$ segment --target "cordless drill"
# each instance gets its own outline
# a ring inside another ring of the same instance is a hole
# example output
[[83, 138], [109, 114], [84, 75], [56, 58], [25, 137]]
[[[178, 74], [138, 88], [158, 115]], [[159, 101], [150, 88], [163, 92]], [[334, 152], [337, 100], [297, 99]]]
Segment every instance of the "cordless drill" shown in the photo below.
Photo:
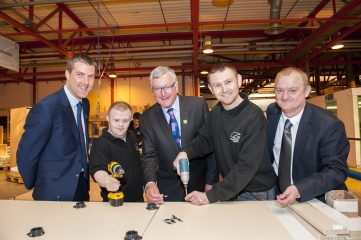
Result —
[[187, 158], [183, 158], [179, 160], [180, 170], [180, 174], [181, 180], [183, 183], [185, 189], [185, 193], [187, 196], [187, 188], [190, 176], [189, 173], [189, 162]]
[[[117, 192], [110, 192], [108, 195], [109, 202], [111, 206], [117, 207], [118, 206], [122, 206], [124, 201], [124, 196], [123, 192], [119, 191], [115, 191]], [[112, 177], [117, 178], [122, 178], [125, 172], [122, 166], [118, 163], [114, 161], [108, 164], [108, 169], [109, 171], [112, 175]]]

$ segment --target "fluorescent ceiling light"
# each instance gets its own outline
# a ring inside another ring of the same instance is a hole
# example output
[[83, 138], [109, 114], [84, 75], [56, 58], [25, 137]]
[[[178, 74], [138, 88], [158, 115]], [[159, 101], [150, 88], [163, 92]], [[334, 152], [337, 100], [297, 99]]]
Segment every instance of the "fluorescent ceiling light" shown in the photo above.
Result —
[[115, 72], [111, 72], [109, 75], [110, 78], [116, 78], [117, 76]]
[[336, 44], [332, 46], [332, 49], [340, 49], [344, 47], [344, 43], [343, 45], [342, 41], [337, 41], [339, 42], [335, 43]]

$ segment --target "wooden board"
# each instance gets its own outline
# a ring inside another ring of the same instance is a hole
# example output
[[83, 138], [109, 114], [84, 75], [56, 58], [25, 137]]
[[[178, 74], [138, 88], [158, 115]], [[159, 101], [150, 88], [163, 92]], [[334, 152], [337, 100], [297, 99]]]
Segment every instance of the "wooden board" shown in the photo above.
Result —
[[322, 233], [308, 222], [295, 212], [289, 208], [290, 209], [290, 213], [309, 231], [316, 239], [321, 240], [343, 240], [345, 239], [347, 235], [341, 234], [343, 235], [325, 235]]
[[[211, 204], [200, 206], [196, 206], [189, 203], [179, 203], [167, 202], [160, 207], [145, 233], [143, 235], [143, 239], [171, 240], [200, 239], [214, 240], [225, 239], [250, 239], [285, 240], [289, 239], [306, 240], [314, 239], [302, 225], [295, 222], [297, 233], [293, 234], [291, 230], [280, 221], [277, 216], [288, 216], [294, 219], [288, 212], [287, 209], [282, 209], [279, 207], [270, 208], [267, 201], [250, 201], [246, 202], [232, 202]], [[171, 219], [175, 216], [183, 221]], [[275, 201], [270, 201], [270, 204], [275, 205]]]
[[[135, 230], [141, 233], [145, 230], [152, 218], [156, 212], [147, 210], [146, 203], [125, 203], [120, 207], [113, 207], [108, 203], [103, 203], [85, 202], [86, 207], [79, 209], [74, 208], [76, 202], [27, 201], [9, 200], [0, 200], [0, 210], [2, 218], [0, 224], [0, 240], [28, 240], [32, 239], [41, 240], [68, 240], [76, 239], [97, 240], [101, 239], [114, 240], [124, 239], [126, 232], [131, 230]], [[44, 236], [31, 238], [27, 235], [31, 229], [36, 227], [42, 227], [45, 232]]]
[[361, 239], [361, 219], [360, 217], [356, 218], [350, 218], [341, 213], [325, 204], [321, 202], [316, 200], [312, 200], [307, 203], [312, 206], [316, 209], [323, 213], [323, 214], [344, 225], [348, 228], [349, 231], [348, 236], [349, 236], [351, 240], [352, 238], [357, 239]]
[[347, 227], [340, 223], [327, 216], [306, 202], [302, 203], [296, 203], [298, 202], [295, 203], [288, 206], [288, 207], [299, 215], [317, 229], [322, 233], [325, 235], [340, 234], [348, 234], [348, 230]]

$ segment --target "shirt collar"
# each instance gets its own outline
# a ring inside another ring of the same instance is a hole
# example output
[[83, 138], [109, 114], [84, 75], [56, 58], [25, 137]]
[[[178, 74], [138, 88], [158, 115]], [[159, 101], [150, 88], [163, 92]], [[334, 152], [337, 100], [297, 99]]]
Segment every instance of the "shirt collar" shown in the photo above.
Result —
[[[170, 108], [171, 108], [172, 108], [176, 111], [180, 112], [179, 98], [178, 94], [173, 104]], [[166, 114], [167, 114], [167, 111], [169, 108], [164, 108], [162, 107], [163, 112]]]
[[285, 122], [288, 118], [291, 122], [293, 126], [299, 123], [301, 118], [304, 111], [304, 109], [302, 109], [302, 111], [295, 116], [291, 118], [286, 117], [284, 113], [282, 111], [281, 119], [283, 122], [284, 124]]
[[67, 97], [70, 103], [71, 107], [75, 107], [78, 103], [80, 100], [73, 96], [68, 89], [66, 85], [64, 85], [64, 89]]

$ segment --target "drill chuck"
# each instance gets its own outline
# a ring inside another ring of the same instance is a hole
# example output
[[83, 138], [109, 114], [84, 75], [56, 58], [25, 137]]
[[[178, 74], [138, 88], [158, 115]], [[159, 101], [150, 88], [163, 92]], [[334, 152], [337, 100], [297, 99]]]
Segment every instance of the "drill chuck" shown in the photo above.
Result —
[[114, 161], [108, 164], [108, 169], [110, 173], [111, 171], [112, 176], [115, 177], [121, 177], [125, 172], [122, 166], [118, 163]]

